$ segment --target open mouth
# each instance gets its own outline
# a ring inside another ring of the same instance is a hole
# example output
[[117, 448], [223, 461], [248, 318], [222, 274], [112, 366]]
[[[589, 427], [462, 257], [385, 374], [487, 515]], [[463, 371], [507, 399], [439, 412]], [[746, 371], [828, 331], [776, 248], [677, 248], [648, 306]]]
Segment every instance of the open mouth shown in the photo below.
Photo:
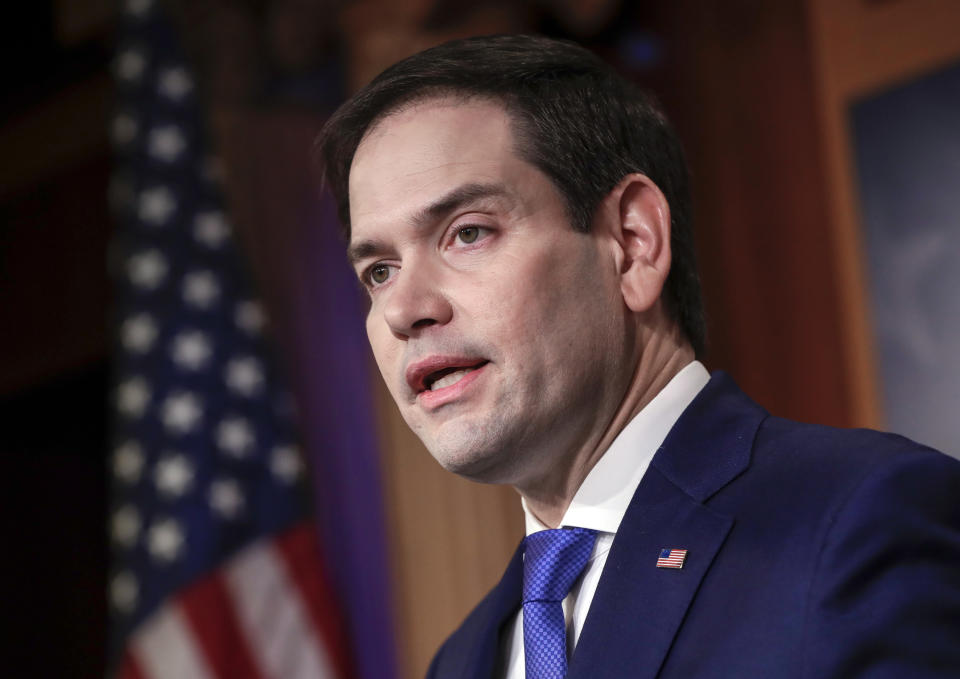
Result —
[[441, 369], [428, 374], [423, 380], [424, 390], [433, 391], [449, 387], [455, 384], [468, 374], [486, 365], [488, 361], [484, 360], [472, 366], [461, 367], [453, 366]]

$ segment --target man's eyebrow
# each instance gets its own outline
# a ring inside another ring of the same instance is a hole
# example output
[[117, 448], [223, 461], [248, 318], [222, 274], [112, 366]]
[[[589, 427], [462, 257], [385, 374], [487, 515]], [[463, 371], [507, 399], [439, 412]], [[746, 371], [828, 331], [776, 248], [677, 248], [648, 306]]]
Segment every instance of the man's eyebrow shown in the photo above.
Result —
[[374, 256], [386, 249], [386, 245], [377, 240], [364, 240], [348, 246], [347, 251], [347, 256], [351, 266], [355, 266], [358, 261]]
[[[470, 183], [459, 186], [432, 203], [416, 212], [410, 220], [413, 225], [418, 227], [431, 223], [456, 210], [476, 201], [492, 197], [505, 197], [510, 194], [504, 185], [495, 183]], [[386, 245], [380, 240], [370, 239], [351, 244], [347, 249], [347, 255], [351, 265], [355, 265], [358, 261], [374, 256], [387, 249]]]
[[482, 199], [493, 197], [507, 197], [509, 193], [504, 185], [496, 183], [470, 183], [459, 186], [429, 205], [417, 212], [410, 221], [417, 226], [434, 221], [466, 205]]

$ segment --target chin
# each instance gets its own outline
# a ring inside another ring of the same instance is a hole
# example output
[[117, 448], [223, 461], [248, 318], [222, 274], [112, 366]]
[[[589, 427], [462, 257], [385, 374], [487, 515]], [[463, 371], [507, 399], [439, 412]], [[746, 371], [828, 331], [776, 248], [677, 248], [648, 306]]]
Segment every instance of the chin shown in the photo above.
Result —
[[499, 436], [490, 436], [488, 430], [485, 436], [464, 436], [462, 431], [458, 437], [423, 441], [428, 450], [444, 469], [475, 482], [490, 483], [512, 483], [512, 471], [517, 464], [517, 458], [511, 447], [503, 445]]

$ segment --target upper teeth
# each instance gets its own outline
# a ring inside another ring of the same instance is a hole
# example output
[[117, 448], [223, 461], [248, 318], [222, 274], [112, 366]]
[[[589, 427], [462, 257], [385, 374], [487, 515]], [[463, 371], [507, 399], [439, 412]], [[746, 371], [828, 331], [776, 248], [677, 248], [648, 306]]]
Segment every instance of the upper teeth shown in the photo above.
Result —
[[475, 368], [463, 368], [447, 374], [433, 382], [430, 386], [431, 391], [447, 387], [456, 383]]

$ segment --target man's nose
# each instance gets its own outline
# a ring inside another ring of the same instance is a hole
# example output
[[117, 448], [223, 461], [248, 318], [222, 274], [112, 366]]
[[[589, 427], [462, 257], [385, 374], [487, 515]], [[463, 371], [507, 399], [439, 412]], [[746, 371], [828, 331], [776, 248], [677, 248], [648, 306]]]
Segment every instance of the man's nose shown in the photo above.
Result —
[[408, 265], [401, 268], [392, 286], [385, 304], [384, 317], [386, 322], [396, 336], [406, 338], [430, 326], [447, 324], [452, 318], [452, 308], [448, 299], [441, 289], [439, 278], [436, 272], [425, 266]]

